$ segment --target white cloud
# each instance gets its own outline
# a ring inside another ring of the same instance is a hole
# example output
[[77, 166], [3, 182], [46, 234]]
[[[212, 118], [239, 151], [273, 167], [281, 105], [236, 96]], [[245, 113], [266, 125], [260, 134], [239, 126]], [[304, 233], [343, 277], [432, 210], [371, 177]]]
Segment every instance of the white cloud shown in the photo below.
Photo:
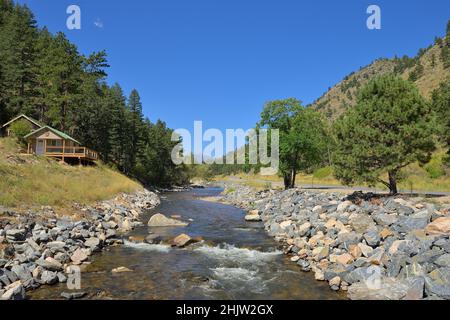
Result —
[[94, 23], [94, 25], [98, 28], [103, 28], [104, 26], [103, 22], [98, 18], [97, 19]]

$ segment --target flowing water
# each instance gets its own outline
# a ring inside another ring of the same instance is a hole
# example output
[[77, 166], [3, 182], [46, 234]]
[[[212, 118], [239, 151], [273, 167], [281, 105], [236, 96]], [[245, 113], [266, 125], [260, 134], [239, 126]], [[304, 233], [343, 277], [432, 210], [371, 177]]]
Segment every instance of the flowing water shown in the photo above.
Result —
[[[343, 295], [332, 292], [326, 284], [314, 280], [312, 273], [304, 273], [280, 251], [277, 243], [265, 233], [262, 223], [248, 223], [243, 219], [245, 212], [232, 206], [200, 200], [202, 196], [217, 196], [222, 190], [218, 188], [208, 188], [186, 192], [165, 194], [159, 207], [142, 215], [143, 226], [134, 230], [130, 235], [138, 238], [147, 236], [150, 231], [166, 239], [185, 233], [193, 237], [200, 236], [206, 241], [182, 249], [172, 248], [165, 245], [153, 245], [142, 243], [126, 242], [124, 246], [112, 247], [92, 257], [93, 262], [82, 274], [81, 291], [88, 293], [88, 298], [137, 299], [343, 299]], [[145, 224], [152, 215], [158, 212], [168, 216], [180, 215], [184, 221], [193, 220], [188, 227], [164, 228], [150, 228]], [[64, 283], [53, 287], [45, 286], [31, 293], [31, 299], [59, 299], [62, 292], [70, 292]], [[121, 266], [129, 268], [132, 272], [113, 274], [111, 270]]]

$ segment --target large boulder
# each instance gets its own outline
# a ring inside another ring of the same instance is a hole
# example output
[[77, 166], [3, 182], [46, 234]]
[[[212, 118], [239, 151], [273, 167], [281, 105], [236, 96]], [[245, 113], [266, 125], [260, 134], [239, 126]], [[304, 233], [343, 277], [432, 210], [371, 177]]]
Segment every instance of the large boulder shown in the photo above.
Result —
[[431, 214], [427, 211], [426, 210], [409, 216], [401, 216], [398, 221], [396, 225], [396, 229], [400, 232], [404, 232], [406, 233], [415, 230], [419, 230], [423, 229], [427, 226], [430, 221], [431, 217]]
[[178, 220], [170, 218], [167, 217], [159, 213], [154, 215], [153, 215], [148, 222], [148, 226], [151, 227], [181, 227], [186, 226], [189, 224], [188, 223]]
[[426, 226], [425, 230], [427, 234], [434, 235], [450, 235], [450, 217], [442, 217], [435, 220], [431, 223]]
[[188, 246], [190, 244], [197, 242], [196, 240], [185, 234], [181, 234], [171, 240], [171, 244], [176, 247], [181, 248]]
[[410, 287], [406, 281], [398, 281], [394, 279], [390, 278], [383, 278], [376, 286], [368, 285], [367, 281], [358, 282], [351, 285], [348, 289], [348, 297], [352, 300], [400, 300], [406, 297]]

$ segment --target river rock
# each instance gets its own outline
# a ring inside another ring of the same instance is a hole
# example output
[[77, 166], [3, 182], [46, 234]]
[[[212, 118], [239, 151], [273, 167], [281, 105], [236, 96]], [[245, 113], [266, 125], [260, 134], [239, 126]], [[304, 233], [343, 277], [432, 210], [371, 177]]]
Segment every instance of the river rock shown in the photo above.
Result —
[[351, 300], [401, 300], [406, 296], [408, 292], [409, 286], [403, 282], [399, 281], [389, 278], [382, 278], [381, 280], [377, 285], [368, 287], [368, 282], [358, 282], [351, 285], [348, 289], [348, 295]]
[[361, 248], [357, 245], [352, 245], [350, 246], [349, 247], [349, 253], [354, 257], [352, 258], [357, 259], [361, 257], [362, 256], [362, 252]]
[[423, 299], [424, 293], [424, 291], [425, 281], [423, 277], [414, 277], [416, 278], [411, 278], [407, 279], [407, 281], [409, 285], [409, 287], [405, 296], [402, 300], [419, 300]]
[[376, 225], [374, 221], [369, 215], [365, 214], [360, 214], [351, 219], [350, 224], [357, 233], [363, 233], [365, 232]]
[[114, 269], [113, 268], [112, 273], [117, 273], [132, 272], [132, 270], [128, 268], [124, 267], [119, 267]]
[[442, 267], [449, 267], [450, 269], [450, 254], [444, 254], [435, 260], [435, 264], [436, 264]]
[[367, 258], [368, 257], [372, 254], [373, 250], [373, 248], [363, 243], [359, 243], [358, 246], [361, 251], [363, 256]]
[[63, 267], [61, 263], [54, 259], [50, 257], [48, 257], [44, 260], [45, 259], [39, 259], [35, 261], [35, 263], [45, 269], [52, 271], [62, 271], [63, 269]]
[[310, 230], [311, 226], [311, 223], [307, 222], [304, 222], [298, 229], [298, 233], [300, 237], [307, 235]]
[[88, 255], [80, 248], [78, 248], [72, 255], [70, 258], [75, 264], [80, 264], [88, 259]]
[[6, 239], [11, 242], [20, 241], [25, 241], [26, 231], [25, 229], [11, 229], [6, 231]]
[[338, 276], [337, 276], [333, 278], [329, 281], [330, 288], [334, 291], [340, 290], [339, 289], [341, 282], [341, 278]]
[[26, 295], [25, 290], [20, 280], [9, 285], [5, 288], [6, 292], [2, 295], [0, 300], [24, 300], [26, 299]]
[[189, 224], [185, 222], [184, 222], [174, 219], [169, 218], [159, 213], [152, 216], [149, 221], [148, 224], [149, 227], [181, 227], [186, 226]]
[[329, 253], [329, 247], [327, 246], [323, 247], [318, 247], [313, 250], [312, 255], [313, 255], [315, 260], [318, 261], [319, 261], [327, 257], [328, 257]]
[[400, 216], [398, 222], [396, 223], [396, 227], [398, 231], [403, 232], [410, 232], [410, 231], [423, 229], [427, 226], [430, 221], [431, 217], [431, 215], [427, 210], [420, 212], [410, 216]]
[[47, 271], [43, 271], [41, 275], [41, 282], [44, 284], [52, 285], [58, 283], [59, 281], [58, 277], [56, 272], [49, 271], [45, 270]]
[[371, 264], [380, 265], [384, 263], [385, 253], [385, 251], [383, 247], [377, 247], [368, 258], [368, 260]]
[[67, 278], [65, 274], [61, 272], [58, 272], [57, 275], [59, 283], [65, 283], [67, 282]]
[[345, 265], [347, 265], [354, 261], [354, 257], [350, 254], [349, 253], [345, 253], [341, 255], [340, 255], [336, 258], [336, 262]]
[[450, 280], [445, 281], [441, 280], [434, 280], [430, 277], [426, 276], [428, 277], [425, 277], [425, 289], [428, 295], [436, 295], [443, 298], [448, 299], [450, 299]]
[[372, 247], [374, 247], [378, 245], [380, 241], [380, 237], [378, 231], [378, 230], [375, 226], [373, 229], [372, 227], [369, 231], [364, 234], [364, 238], [366, 241], [366, 243]]
[[345, 201], [343, 202], [338, 205], [336, 210], [339, 212], [344, 212], [351, 204], [352, 206], [352, 202], [350, 201]]
[[88, 239], [84, 242], [85, 247], [87, 247], [91, 249], [91, 250], [95, 250], [99, 248], [100, 246], [100, 239], [95, 237], [92, 237]]
[[47, 248], [52, 249], [58, 250], [59, 249], [63, 249], [65, 246], [65, 242], [59, 241], [51, 241], [53, 242], [48, 242], [46, 245]]
[[392, 243], [392, 244], [389, 248], [389, 254], [392, 255], [396, 254], [399, 250], [400, 246], [409, 244], [410, 242], [410, 240], [397, 240]]
[[249, 222], [257, 222], [262, 221], [261, 216], [259, 214], [258, 210], [254, 210], [256, 211], [252, 211], [247, 215], [245, 216], [245, 220]]
[[190, 244], [197, 242], [196, 240], [185, 234], [180, 234], [180, 235], [174, 238], [171, 242], [172, 245], [178, 247], [178, 248], [182, 248], [187, 246]]
[[23, 282], [25, 282], [31, 279], [32, 279], [32, 275], [30, 271], [23, 265], [14, 265], [11, 269], [11, 271], [15, 273], [19, 279]]
[[357, 244], [362, 240], [362, 234], [358, 233], [351, 231], [353, 232], [340, 232], [338, 235], [338, 242], [342, 244], [344, 248], [349, 248], [351, 244], [352, 245]]
[[61, 297], [62, 297], [68, 300], [72, 300], [79, 299], [85, 296], [87, 294], [84, 292], [73, 292], [67, 293], [69, 292], [63, 292], [62, 294], [61, 292]]
[[426, 226], [425, 230], [427, 234], [434, 235], [450, 235], [450, 217], [442, 217], [435, 220]]
[[388, 238], [389, 237], [394, 236], [394, 233], [390, 230], [391, 229], [385, 228], [381, 231], [380, 231], [379, 235], [383, 240]]
[[150, 234], [145, 238], [145, 242], [149, 244], [157, 244], [161, 243], [163, 239], [162, 238], [161, 236], [154, 234]]
[[307, 272], [309, 272], [311, 269], [310, 263], [307, 261], [303, 259], [301, 259], [297, 261], [297, 265], [299, 265], [302, 271]]
[[325, 279], [324, 276], [324, 272], [321, 270], [317, 268], [314, 270], [314, 274], [315, 280], [322, 281], [326, 280]]
[[398, 220], [398, 216], [395, 214], [375, 214], [372, 216], [378, 225], [382, 226], [386, 226], [386, 227], [396, 223]]

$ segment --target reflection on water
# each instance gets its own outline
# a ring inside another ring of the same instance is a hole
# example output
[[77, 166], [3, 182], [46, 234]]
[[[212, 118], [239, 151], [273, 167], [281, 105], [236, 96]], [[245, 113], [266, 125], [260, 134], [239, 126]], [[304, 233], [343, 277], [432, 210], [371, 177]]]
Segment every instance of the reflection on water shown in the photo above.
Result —
[[[88, 298], [115, 299], [342, 299], [343, 295], [332, 292], [325, 283], [314, 281], [312, 274], [301, 273], [296, 265], [288, 260], [279, 250], [277, 243], [266, 234], [261, 223], [248, 223], [243, 220], [244, 212], [232, 206], [202, 201], [201, 196], [217, 196], [222, 190], [218, 188], [209, 188], [181, 193], [168, 193], [160, 206], [142, 216], [143, 226], [133, 231], [130, 235], [144, 237], [150, 232], [169, 238], [185, 232], [193, 237], [201, 236], [205, 241], [183, 249], [171, 248], [165, 245], [153, 245], [126, 241], [124, 246], [113, 247], [93, 257], [93, 262], [82, 275], [82, 291], [88, 292]], [[150, 228], [145, 225], [148, 220], [156, 211], [168, 215], [180, 215], [184, 221], [192, 221], [188, 227], [164, 228]], [[53, 287], [44, 287], [30, 294], [33, 299], [58, 299], [62, 291], [68, 291], [64, 284]], [[113, 274], [111, 270], [120, 266], [128, 267], [132, 272]]]

